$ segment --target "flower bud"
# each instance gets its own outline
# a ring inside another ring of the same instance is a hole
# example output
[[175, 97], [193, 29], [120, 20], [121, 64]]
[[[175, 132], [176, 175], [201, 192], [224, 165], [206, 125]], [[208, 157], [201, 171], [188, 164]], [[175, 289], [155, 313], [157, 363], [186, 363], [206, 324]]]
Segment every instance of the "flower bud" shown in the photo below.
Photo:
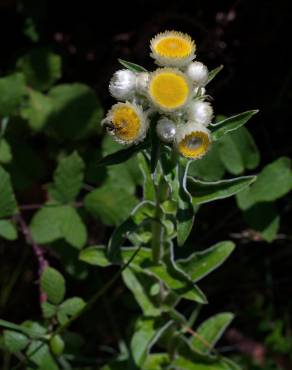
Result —
[[206, 85], [208, 79], [208, 75], [209, 75], [207, 67], [202, 63], [197, 61], [190, 63], [187, 68], [186, 71], [187, 76], [191, 79], [193, 83], [197, 85], [202, 86]]
[[210, 124], [213, 117], [213, 109], [210, 103], [198, 100], [198, 101], [191, 102], [188, 107], [188, 112], [189, 120], [194, 121], [203, 125], [206, 126]]
[[176, 126], [174, 122], [165, 117], [162, 117], [158, 122], [156, 126], [156, 130], [158, 137], [164, 142], [168, 142], [166, 143], [172, 142], [176, 133]]

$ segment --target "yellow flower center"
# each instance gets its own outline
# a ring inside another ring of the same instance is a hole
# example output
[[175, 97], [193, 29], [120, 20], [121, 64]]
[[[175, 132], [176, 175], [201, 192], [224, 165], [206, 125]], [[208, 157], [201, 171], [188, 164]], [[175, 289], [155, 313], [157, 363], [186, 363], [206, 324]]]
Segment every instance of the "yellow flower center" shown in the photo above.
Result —
[[140, 119], [138, 115], [134, 109], [128, 106], [117, 107], [113, 114], [112, 122], [115, 127], [115, 135], [122, 140], [131, 142], [130, 141], [134, 140], [138, 137], [141, 125]]
[[189, 158], [195, 159], [205, 154], [207, 151], [210, 144], [210, 140], [208, 134], [204, 132], [200, 131], [195, 131], [190, 134], [185, 136], [185, 137], [178, 145], [178, 149], [181, 154], [186, 157]]
[[154, 50], [161, 56], [165, 57], [178, 58], [183, 58], [188, 56], [192, 53], [193, 45], [191, 41], [187, 39], [181, 37], [175, 36], [169, 36], [163, 38], [157, 42], [154, 46]]
[[153, 76], [150, 82], [149, 88], [149, 92], [153, 102], [163, 108], [170, 110], [174, 110], [179, 108], [183, 106], [186, 102], [188, 98], [190, 91], [189, 86], [184, 76], [175, 73], [171, 71], [165, 71], [157, 74]]

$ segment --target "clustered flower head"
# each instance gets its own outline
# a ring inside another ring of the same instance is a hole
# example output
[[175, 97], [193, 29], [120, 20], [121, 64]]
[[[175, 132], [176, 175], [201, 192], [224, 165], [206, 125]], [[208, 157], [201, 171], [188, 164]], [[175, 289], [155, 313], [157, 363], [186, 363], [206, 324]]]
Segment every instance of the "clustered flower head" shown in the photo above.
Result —
[[103, 122], [104, 125], [115, 140], [123, 144], [135, 144], [145, 139], [150, 123], [150, 116], [155, 112], [160, 116], [156, 122], [156, 132], [161, 141], [172, 144], [182, 156], [192, 159], [201, 158], [209, 149], [211, 142], [211, 136], [208, 127], [213, 117], [213, 109], [211, 105], [206, 99], [206, 92], [205, 87], [208, 81], [209, 74], [208, 69], [203, 63], [194, 60], [196, 56], [196, 45], [189, 35], [174, 31], [166, 31], [155, 36], [150, 42], [151, 56], [159, 67], [154, 72], [134, 72], [128, 69], [121, 69], [114, 74], [109, 85], [109, 91], [119, 102], [112, 106]]

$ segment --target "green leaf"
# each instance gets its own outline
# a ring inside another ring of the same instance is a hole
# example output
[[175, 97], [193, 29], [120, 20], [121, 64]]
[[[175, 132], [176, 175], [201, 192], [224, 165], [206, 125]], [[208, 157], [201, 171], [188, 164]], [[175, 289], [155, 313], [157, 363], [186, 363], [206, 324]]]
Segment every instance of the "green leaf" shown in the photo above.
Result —
[[27, 325], [27, 323], [26, 322], [20, 325], [18, 325], [8, 321], [0, 319], [0, 327], [7, 328], [5, 329], [10, 329], [13, 331], [21, 332], [22, 333], [28, 336], [34, 336], [34, 331], [32, 327]]
[[230, 173], [235, 174], [240, 174], [244, 172], [244, 169], [253, 169], [258, 166], [260, 158], [259, 152], [254, 141], [252, 137], [248, 131], [245, 127], [240, 127], [239, 129], [233, 132], [229, 135], [226, 135], [218, 141], [219, 153], [221, 160], [225, 167]]
[[4, 330], [3, 335], [4, 333], [4, 343], [7, 349], [12, 353], [16, 352], [21, 351], [27, 346], [29, 342], [29, 338], [25, 335], [19, 332], [8, 330]]
[[179, 183], [180, 183], [178, 191], [178, 198], [177, 223], [177, 237], [178, 245], [181, 246], [184, 244], [190, 233], [192, 229], [194, 221], [194, 211], [192, 203], [192, 198], [186, 186], [188, 169], [188, 164], [185, 168], [179, 165], [178, 171]]
[[155, 298], [150, 295], [151, 288], [156, 282], [156, 280], [149, 276], [136, 270], [134, 267], [130, 267], [125, 270], [122, 273], [123, 280], [125, 284], [128, 288], [133, 294], [137, 302], [141, 308], [145, 316], [158, 316], [162, 313], [158, 306], [157, 301], [155, 305]]
[[279, 229], [280, 223], [280, 217], [278, 213], [274, 204], [267, 202], [265, 203], [258, 203], [247, 209], [243, 214], [244, 218], [248, 225], [250, 225], [255, 231], [259, 232], [264, 240], [268, 242], [272, 242], [276, 237]]
[[268, 202], [276, 200], [280, 198], [286, 194], [291, 191], [292, 185], [292, 181], [291, 160], [286, 157], [281, 157], [264, 167], [263, 169], [257, 177], [257, 181], [249, 188], [237, 196], [237, 201], [238, 205], [242, 210], [246, 210], [256, 203], [261, 202]]
[[149, 352], [151, 348], [156, 342], [162, 334], [169, 326], [171, 322], [168, 322], [162, 326], [152, 318], [145, 318], [138, 319], [135, 326], [135, 331], [130, 343], [131, 352], [135, 364], [141, 368], [143, 368], [143, 365], [147, 358]]
[[54, 178], [53, 191], [54, 199], [61, 202], [66, 203], [74, 201], [79, 193], [83, 183], [85, 165], [82, 159], [76, 151], [70, 155], [63, 158], [59, 161], [58, 166], [54, 174]]
[[148, 201], [143, 201], [137, 205], [131, 212], [129, 217], [115, 229], [109, 241], [108, 248], [108, 254], [109, 258], [113, 261], [118, 257], [120, 252], [120, 248], [131, 232], [134, 232], [140, 225], [144, 220], [154, 217], [155, 209], [154, 204]]
[[0, 236], [8, 240], [16, 240], [18, 236], [17, 234], [17, 230], [14, 224], [9, 220], [0, 220]]
[[257, 113], [258, 113], [258, 110], [250, 110], [223, 120], [217, 123], [211, 124], [210, 127], [212, 134], [213, 140], [217, 140], [221, 138], [223, 136], [239, 128], [245, 124], [251, 117]]
[[71, 317], [75, 315], [83, 309], [85, 305], [85, 301], [82, 298], [78, 297], [74, 297], [67, 299], [60, 305], [57, 316], [58, 316], [58, 320], [61, 325], [64, 325], [70, 318]]
[[110, 154], [101, 159], [97, 162], [97, 167], [104, 166], [109, 166], [118, 164], [123, 163], [142, 150], [148, 148], [150, 144], [148, 140], [147, 139], [142, 142], [138, 144], [122, 149], [112, 154]]
[[143, 198], [144, 200], [155, 201], [156, 198], [155, 189], [150, 169], [150, 165], [149, 161], [147, 157], [141, 153], [139, 153], [138, 156], [139, 166], [141, 171], [143, 175]]
[[65, 289], [66, 291], [64, 277], [55, 269], [51, 267], [46, 267], [42, 273], [40, 283], [41, 283], [41, 287], [46, 294], [47, 294], [48, 298], [49, 301], [54, 304], [59, 304], [63, 301], [65, 294]]
[[194, 253], [186, 259], [181, 259], [177, 261], [178, 266], [191, 278], [193, 282], [197, 282], [217, 268], [227, 259], [234, 249], [235, 247], [234, 243], [230, 241], [223, 241], [216, 244], [212, 247], [201, 252]]
[[225, 66], [221, 65], [217, 67], [209, 72], [209, 74], [207, 84], [211, 82], [216, 76], [223, 68]]
[[106, 248], [103, 246], [91, 246], [82, 250], [79, 255], [79, 260], [95, 266], [106, 267], [111, 265], [111, 261], [108, 259], [107, 254]]
[[41, 304], [42, 313], [44, 318], [48, 319], [51, 318], [56, 315], [57, 311], [57, 306], [54, 305], [46, 301]]
[[67, 84], [59, 85], [51, 89], [48, 94], [52, 104], [52, 109], [49, 115], [47, 116], [46, 125], [48, 132], [55, 136], [57, 135], [58, 139], [71, 140], [75, 140], [82, 139], [94, 130], [94, 131], [99, 127], [103, 112], [103, 111], [94, 91], [86, 85], [79, 83], [74, 83], [72, 84]]
[[153, 354], [149, 354], [146, 359], [146, 361], [144, 365], [144, 370], [161, 370], [165, 369], [167, 365], [169, 365], [171, 361], [167, 353], [155, 353]]
[[215, 181], [220, 179], [224, 176], [225, 170], [224, 166], [219, 156], [219, 145], [220, 141], [213, 143], [210, 151], [201, 159], [196, 161], [192, 161], [189, 167], [188, 175], [207, 181]]
[[[229, 324], [230, 324], [234, 317], [233, 313], [220, 313], [206, 320], [200, 325], [196, 331], [197, 335], [193, 337], [191, 343], [195, 350], [205, 354], [210, 353], [210, 350], [215, 346], [217, 342], [221, 337]], [[205, 343], [208, 343], [208, 348]]]
[[256, 180], [256, 176], [244, 176], [240, 177], [226, 180], [221, 180], [214, 182], [206, 182], [198, 180], [188, 177], [187, 182], [187, 187], [192, 197], [193, 204], [201, 204], [217, 200], [226, 198], [232, 196], [246, 188]]
[[31, 361], [37, 365], [38, 365], [38, 369], [49, 370], [57, 370], [59, 369], [54, 359], [51, 354], [49, 347], [47, 344], [41, 341], [33, 341], [29, 346], [27, 352], [26, 350], [26, 355], [30, 360]]
[[101, 220], [103, 224], [108, 225], [117, 225], [124, 221], [128, 216], [131, 211], [135, 206], [137, 204], [137, 200], [134, 195], [128, 193], [127, 189], [122, 188], [119, 183], [109, 182], [100, 187], [86, 195], [84, 199], [84, 204], [86, 209], [93, 215]]
[[11, 183], [10, 175], [0, 166], [0, 218], [8, 217], [13, 215], [17, 213], [17, 205], [13, 190]]
[[27, 93], [27, 90], [25, 84], [25, 79], [23, 73], [15, 73], [8, 76], [0, 78], [0, 116], [6, 116], [17, 113], [15, 112], [20, 106], [24, 99]]
[[175, 369], [184, 370], [232, 370], [228, 368], [219, 360], [215, 362], [211, 363], [194, 362], [182, 357], [178, 357], [171, 363], [177, 368]]
[[63, 238], [72, 246], [79, 249], [85, 244], [87, 237], [87, 232], [85, 226], [76, 209], [70, 206], [63, 206], [48, 204], [36, 212], [31, 221], [30, 228], [33, 239], [40, 244], [44, 244], [52, 242], [61, 238]]
[[17, 68], [23, 72], [26, 78], [27, 84], [33, 88], [42, 91], [46, 90], [52, 86], [61, 76], [61, 57], [47, 49], [43, 48], [37, 48], [39, 49], [34, 49], [24, 56], [19, 59], [17, 63]]
[[49, 97], [45, 95], [40, 92], [30, 89], [28, 91], [29, 99], [27, 103], [21, 110], [21, 117], [27, 120], [32, 130], [36, 131], [40, 131], [44, 129], [46, 125], [50, 115], [53, 110], [53, 101]]
[[124, 59], [118, 59], [119, 63], [125, 67], [126, 68], [134, 72], [147, 72], [147, 70], [143, 67], [137, 64], [123, 60]]
[[5, 164], [11, 162], [12, 158], [12, 154], [10, 145], [6, 140], [6, 139], [0, 137], [0, 163], [4, 163]]

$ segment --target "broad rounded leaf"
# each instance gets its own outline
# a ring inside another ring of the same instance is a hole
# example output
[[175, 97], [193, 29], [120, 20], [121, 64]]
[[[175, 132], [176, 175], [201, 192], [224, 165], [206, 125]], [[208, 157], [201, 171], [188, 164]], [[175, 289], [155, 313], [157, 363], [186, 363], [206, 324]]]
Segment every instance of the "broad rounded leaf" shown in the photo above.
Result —
[[23, 72], [26, 78], [28, 85], [35, 89], [42, 91], [46, 90], [58, 80], [61, 76], [61, 57], [47, 49], [43, 48], [37, 48], [39, 49], [34, 49], [24, 56], [19, 59], [17, 63], [17, 67]]
[[41, 281], [41, 287], [46, 294], [47, 294], [48, 298], [49, 301], [54, 304], [58, 304], [62, 302], [64, 298], [65, 294], [65, 282], [64, 278], [58, 271], [51, 267], [46, 267], [42, 273], [40, 283]]
[[10, 175], [0, 166], [0, 218], [8, 217], [13, 215], [17, 213], [17, 206], [16, 201], [11, 183]]
[[54, 180], [52, 192], [55, 200], [66, 203], [71, 202], [76, 198], [80, 191], [83, 182], [84, 172], [85, 165], [82, 159], [77, 152], [73, 152], [72, 154], [63, 158], [59, 161], [58, 166], [54, 174]]
[[16, 73], [8, 76], [0, 78], [0, 116], [7, 116], [13, 114], [19, 108], [25, 97], [27, 93], [27, 90], [25, 84], [25, 79], [23, 73]]
[[22, 350], [27, 346], [29, 342], [29, 338], [25, 335], [22, 333], [10, 330], [4, 330], [3, 334], [4, 338], [4, 344], [8, 351], [13, 352], [11, 353], [17, 352]]
[[16, 240], [17, 238], [17, 230], [14, 224], [9, 220], [0, 220], [0, 237], [2, 237], [8, 240]]
[[261, 202], [268, 202], [273, 201], [280, 198], [292, 190], [292, 180], [291, 159], [286, 157], [282, 157], [264, 167], [263, 169], [257, 177], [257, 179], [253, 185], [238, 195], [237, 198], [238, 205], [241, 209], [245, 210], [249, 208], [256, 203]]

